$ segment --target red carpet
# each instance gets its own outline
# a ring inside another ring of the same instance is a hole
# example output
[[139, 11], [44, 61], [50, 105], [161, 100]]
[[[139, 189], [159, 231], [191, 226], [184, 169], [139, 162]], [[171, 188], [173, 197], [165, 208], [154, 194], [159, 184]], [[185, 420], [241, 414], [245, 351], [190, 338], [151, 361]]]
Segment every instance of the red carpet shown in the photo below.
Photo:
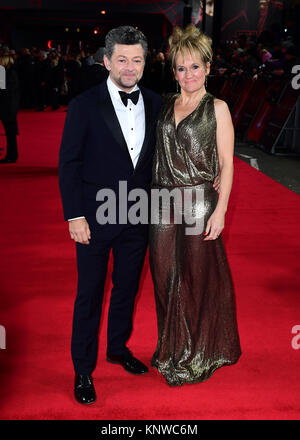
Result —
[[[159, 419], [300, 419], [300, 351], [292, 348], [292, 327], [300, 324], [300, 266], [300, 197], [240, 160], [235, 159], [235, 179], [226, 227], [223, 235], [235, 285], [239, 328], [243, 353], [237, 365], [219, 368], [209, 380], [201, 384], [170, 388], [156, 371], [151, 368], [149, 374], [142, 377], [130, 376], [121, 367], [105, 363], [107, 309], [110, 283], [107, 290], [104, 318], [101, 327], [99, 361], [94, 376], [98, 399], [95, 405], [84, 407], [73, 400], [73, 369], [70, 354], [70, 342], [72, 315], [76, 284], [74, 246], [68, 236], [67, 225], [63, 220], [57, 180], [57, 159], [65, 111], [39, 113], [25, 111], [19, 115], [19, 141], [20, 159], [17, 165], [0, 165], [1, 247], [0, 274], [0, 324], [6, 328], [6, 349], [0, 349], [0, 419]], [[156, 320], [152, 285], [147, 261], [142, 286], [135, 313], [134, 331], [129, 346], [149, 367], [156, 340]], [[0, 140], [2, 146], [5, 138], [1, 135]]]

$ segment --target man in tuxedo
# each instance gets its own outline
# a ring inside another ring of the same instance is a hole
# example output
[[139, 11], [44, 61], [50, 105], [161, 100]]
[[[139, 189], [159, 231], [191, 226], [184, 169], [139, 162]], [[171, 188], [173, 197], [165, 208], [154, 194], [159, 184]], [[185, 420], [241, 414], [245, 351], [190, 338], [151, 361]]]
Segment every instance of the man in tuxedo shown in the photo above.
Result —
[[126, 345], [131, 333], [135, 298], [147, 248], [148, 236], [148, 224], [122, 224], [117, 220], [116, 224], [99, 224], [95, 215], [100, 203], [96, 201], [96, 194], [100, 189], [107, 188], [114, 191], [116, 198], [116, 206], [121, 209], [127, 201], [118, 195], [119, 181], [126, 181], [128, 192], [138, 187], [149, 193], [155, 140], [155, 124], [162, 102], [160, 96], [153, 92], [137, 85], [143, 74], [147, 50], [147, 40], [140, 31], [130, 26], [122, 26], [111, 30], [106, 36], [104, 62], [109, 75], [107, 80], [77, 96], [69, 103], [61, 144], [59, 162], [59, 181], [65, 220], [69, 221], [69, 235], [76, 243], [78, 282], [74, 308], [71, 350], [75, 374], [74, 394], [79, 403], [88, 404], [95, 402], [96, 396], [92, 376], [97, 360], [99, 326], [107, 267], [110, 250], [113, 254], [112, 288], [108, 318], [107, 341], [107, 362], [121, 365], [128, 373], [143, 374], [149, 370], [142, 362], [135, 358]]

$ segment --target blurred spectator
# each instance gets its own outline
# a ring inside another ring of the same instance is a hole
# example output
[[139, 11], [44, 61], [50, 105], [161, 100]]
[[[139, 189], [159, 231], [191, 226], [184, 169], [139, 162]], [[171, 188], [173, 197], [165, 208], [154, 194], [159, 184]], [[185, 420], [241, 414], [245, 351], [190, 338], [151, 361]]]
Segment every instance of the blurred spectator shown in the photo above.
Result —
[[291, 80], [294, 75], [293, 73], [292, 75], [292, 70], [293, 66], [298, 65], [300, 65], [300, 58], [295, 46], [292, 46], [287, 49], [281, 62], [279, 66], [274, 67], [273, 72], [274, 75], [281, 77], [287, 80]]
[[152, 59], [151, 64], [151, 83], [150, 87], [158, 93], [162, 94], [163, 93], [165, 89], [166, 75], [166, 61], [165, 56], [163, 52], [160, 52]]
[[49, 101], [53, 111], [60, 107], [60, 95], [61, 91], [64, 81], [64, 70], [62, 61], [58, 54], [54, 50], [49, 56], [50, 62], [49, 83]]
[[4, 67], [6, 71], [6, 88], [0, 90], [0, 119], [4, 127], [5, 131], [7, 145], [6, 146], [6, 155], [4, 159], [0, 160], [0, 164], [7, 163], [15, 163], [18, 159], [17, 136], [18, 131], [16, 118], [19, 105], [19, 82], [17, 74], [14, 68], [14, 59], [9, 54], [0, 56], [0, 65]]
[[272, 58], [272, 54], [267, 50], [266, 49], [262, 49], [261, 54], [261, 59], [262, 63], [266, 63], [267, 62]]
[[79, 92], [80, 70], [82, 66], [81, 62], [79, 60], [80, 55], [77, 54], [73, 52], [69, 53], [67, 57], [65, 65], [65, 70], [66, 78], [68, 82], [68, 101], [75, 97], [78, 93]]
[[108, 76], [108, 72], [105, 67], [103, 62], [104, 52], [104, 47], [100, 47], [94, 55], [93, 60], [94, 62], [92, 63], [91, 59], [88, 58], [88, 62], [84, 65], [82, 67], [80, 72], [79, 79], [78, 93], [81, 93], [86, 90], [100, 83], [105, 80]]
[[38, 58], [35, 67], [35, 85], [36, 89], [37, 109], [39, 111], [43, 111], [47, 106], [49, 102], [50, 88], [50, 80], [51, 70], [50, 61], [47, 54], [45, 50], [40, 50], [38, 54]]
[[26, 109], [34, 108], [36, 105], [35, 77], [35, 62], [28, 48], [23, 48], [19, 57], [16, 63], [16, 68], [18, 75], [20, 83], [20, 90], [21, 96], [20, 107]]

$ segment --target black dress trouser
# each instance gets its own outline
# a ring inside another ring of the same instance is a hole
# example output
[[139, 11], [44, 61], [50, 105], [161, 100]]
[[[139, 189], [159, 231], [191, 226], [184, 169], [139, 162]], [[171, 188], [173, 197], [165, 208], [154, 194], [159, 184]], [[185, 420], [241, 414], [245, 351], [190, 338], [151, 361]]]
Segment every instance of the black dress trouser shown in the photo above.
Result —
[[109, 256], [111, 249], [113, 256], [112, 289], [108, 317], [107, 340], [107, 352], [111, 354], [124, 354], [128, 351], [126, 343], [131, 333], [135, 298], [138, 290], [140, 277], [147, 249], [148, 239], [148, 228], [140, 225], [127, 225], [113, 238], [107, 238], [102, 234], [98, 237], [94, 230], [89, 245], [76, 243], [78, 280], [77, 294], [74, 307], [73, 324], [71, 347], [72, 358], [75, 372], [79, 374], [91, 374], [96, 365], [98, 349], [98, 336], [102, 305]]

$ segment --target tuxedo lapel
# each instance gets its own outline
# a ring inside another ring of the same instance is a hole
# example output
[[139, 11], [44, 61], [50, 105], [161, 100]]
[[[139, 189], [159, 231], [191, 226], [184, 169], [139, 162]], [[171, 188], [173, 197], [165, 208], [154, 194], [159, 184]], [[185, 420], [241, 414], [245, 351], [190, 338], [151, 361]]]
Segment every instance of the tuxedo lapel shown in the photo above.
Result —
[[136, 165], [136, 169], [139, 166], [147, 150], [147, 146], [148, 144], [151, 131], [152, 123], [152, 103], [150, 98], [141, 90], [143, 97], [145, 112], [145, 135], [142, 147], [137, 164]]
[[108, 91], [107, 86], [105, 81], [102, 85], [100, 96], [100, 109], [102, 117], [109, 129], [110, 129], [111, 133], [124, 152], [128, 155], [130, 162], [132, 162], [122, 130], [120, 125]]
[[[100, 95], [100, 111], [103, 119], [110, 130], [112, 135], [120, 146], [122, 150], [126, 153], [131, 164], [132, 164], [131, 156], [130, 156], [127, 145], [112, 102], [108, 90], [107, 86], [106, 81], [101, 84]], [[141, 92], [143, 97], [145, 112], [145, 135], [143, 143], [137, 164], [135, 168], [138, 168], [146, 152], [151, 132], [153, 122], [152, 105], [152, 101], [145, 92], [141, 88]]]

